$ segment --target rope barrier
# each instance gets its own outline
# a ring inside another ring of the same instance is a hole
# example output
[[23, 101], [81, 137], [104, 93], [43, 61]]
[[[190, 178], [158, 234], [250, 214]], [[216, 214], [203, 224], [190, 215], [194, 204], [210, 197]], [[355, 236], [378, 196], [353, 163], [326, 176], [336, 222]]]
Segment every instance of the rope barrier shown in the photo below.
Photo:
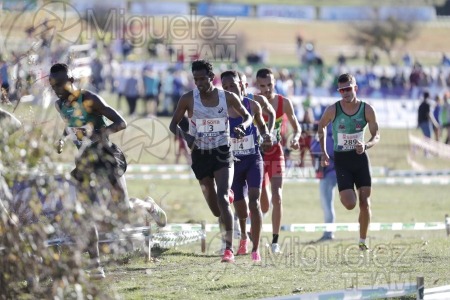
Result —
[[[164, 229], [164, 231], [152, 233], [152, 230], [161, 230], [155, 226], [148, 226], [134, 227], [123, 229], [119, 234], [111, 233], [105, 234], [104, 237], [99, 240], [99, 243], [111, 243], [130, 240], [134, 240], [145, 241], [145, 244], [148, 248], [149, 260], [151, 256], [151, 248], [156, 245], [160, 248], [171, 248], [196, 242], [200, 240], [202, 252], [205, 252], [206, 248], [206, 232], [204, 222], [201, 224], [169, 224]], [[72, 245], [76, 243], [72, 238], [65, 236], [48, 240], [45, 242], [46, 246]], [[171, 230], [178, 230], [176, 231], [169, 231]]]
[[[377, 177], [417, 177], [440, 176], [450, 176], [450, 169], [421, 171], [413, 170], [390, 170], [384, 167], [376, 167], [372, 167], [372, 176]], [[131, 164], [127, 166], [127, 173], [139, 174], [158, 173], [164, 173], [173, 172], [177, 173], [184, 172], [191, 173], [191, 167], [188, 165], [181, 165], [165, 164], [161, 165], [157, 164]], [[295, 177], [314, 178], [315, 176], [315, 171], [313, 167], [307, 167], [303, 168], [295, 167], [288, 167], [286, 170], [286, 174], [290, 175], [291, 174], [298, 175]], [[64, 163], [58, 163], [56, 166], [56, 171], [60, 172], [69, 171], [74, 168], [72, 164]]]
[[390, 177], [410, 177], [431, 176], [450, 176], [450, 170], [446, 169], [448, 170], [431, 170], [423, 171], [403, 170], [392, 170], [388, 171], [387, 176]]
[[178, 246], [192, 243], [202, 239], [206, 238], [206, 233], [202, 231], [180, 231], [182, 232], [159, 233], [151, 235], [153, 244], [158, 244], [162, 248], [170, 248]]
[[[359, 231], [359, 223], [334, 223], [332, 224], [294, 224], [282, 226], [282, 230], [292, 232], [313, 232], [336, 231]], [[442, 230], [446, 228], [445, 223], [443, 222], [429, 222], [425, 223], [371, 223], [369, 227], [369, 231], [390, 231], [413, 230]]]
[[[448, 177], [437, 176], [433, 177], [414, 177], [411, 174], [411, 177], [376, 177], [372, 178], [372, 183], [375, 185], [450, 185], [450, 178]], [[196, 180], [195, 175], [191, 173], [175, 174], [168, 174], [164, 173], [160, 174], [135, 174], [126, 172], [125, 178], [129, 180]], [[319, 183], [319, 179], [313, 178], [306, 178], [300, 175], [292, 174], [283, 178], [284, 183], [292, 184]], [[33, 171], [32, 176], [44, 176], [46, 174]], [[30, 174], [30, 172], [21, 175]]]
[[[450, 184], [450, 178], [441, 178], [437, 177], [429, 178], [425, 177], [421, 178], [413, 177], [390, 177], [386, 178], [372, 178], [372, 184], [389, 185], [446, 185]], [[133, 180], [195, 180], [195, 176], [192, 174], [132, 174], [126, 173], [125, 175], [126, 179]], [[311, 183], [318, 183], [320, 179], [310, 178], [294, 177], [284, 177], [284, 183], [294, 183], [298, 184]]]
[[[156, 245], [157, 244], [162, 248], [168, 248], [195, 242], [199, 240], [205, 241], [207, 232], [220, 232], [219, 224], [208, 224], [172, 223], [165, 226], [163, 232], [151, 233], [159, 228], [155, 226], [148, 226], [134, 227], [123, 229], [121, 236], [118, 236], [100, 240], [99, 243], [107, 243], [126, 239], [127, 237], [138, 240], [146, 240]], [[369, 227], [369, 231], [397, 231], [412, 230], [416, 231], [423, 230], [446, 230], [448, 237], [450, 234], [450, 217], [445, 214], [445, 222], [430, 222], [408, 223], [395, 222], [391, 223], [371, 223]], [[281, 225], [281, 231], [290, 232], [342, 232], [359, 231], [359, 223], [310, 223], [306, 224], [297, 224]], [[46, 245], [51, 246], [65, 244], [74, 244], [73, 240], [69, 237], [59, 237], [46, 241]], [[262, 224], [262, 232], [272, 232], [272, 224]]]
[[[446, 185], [450, 184], [450, 170], [423, 171], [403, 170], [388, 170], [383, 167], [373, 167], [372, 171], [375, 177], [372, 178], [373, 184], [390, 185]], [[194, 175], [188, 165], [148, 165], [130, 164], [127, 168], [126, 178], [130, 180], [196, 180]], [[309, 167], [306, 168], [288, 167], [283, 182], [300, 184], [307, 183], [317, 183], [320, 181], [315, 178], [315, 173], [314, 169]], [[60, 173], [71, 170], [74, 167], [70, 164], [60, 163], [56, 165], [55, 172]], [[45, 173], [38, 170], [28, 170], [23, 173], [38, 176]]]
[[409, 138], [410, 145], [413, 149], [414, 148], [422, 149], [432, 154], [442, 158], [449, 159], [450, 159], [450, 145], [445, 144], [434, 140], [430, 138], [416, 136], [410, 133]]
[[[314, 232], [337, 231], [359, 231], [359, 223], [309, 223], [305, 224], [297, 224], [281, 225], [281, 231], [292, 232]], [[393, 223], [371, 223], [368, 230], [375, 231], [391, 231], [414, 230], [442, 230], [447, 229], [449, 225], [444, 222], [430, 222], [408, 223], [395, 222]], [[167, 224], [165, 229], [170, 230], [199, 230], [200, 225], [194, 224]], [[218, 224], [206, 224], [205, 227], [206, 232], [219, 232], [220, 230]], [[272, 232], [272, 224], [262, 224], [262, 232]], [[448, 222], [450, 222], [450, 218], [447, 217]]]
[[[127, 173], [147, 173], [151, 172], [155, 173], [178, 172], [191, 172], [191, 167], [188, 165], [162, 164], [129, 164], [127, 167]], [[287, 167], [286, 170], [288, 174], [291, 172], [298, 174], [300, 173], [303, 174], [303, 177], [315, 177], [315, 171], [313, 167], [306, 167], [302, 168], [295, 166], [297, 167]], [[375, 176], [385, 176], [389, 170], [384, 167], [378, 167], [374, 166], [376, 167], [372, 167], [372, 174]], [[56, 169], [58, 172], [69, 171], [73, 169], [73, 165], [68, 163], [59, 163], [56, 165]]]

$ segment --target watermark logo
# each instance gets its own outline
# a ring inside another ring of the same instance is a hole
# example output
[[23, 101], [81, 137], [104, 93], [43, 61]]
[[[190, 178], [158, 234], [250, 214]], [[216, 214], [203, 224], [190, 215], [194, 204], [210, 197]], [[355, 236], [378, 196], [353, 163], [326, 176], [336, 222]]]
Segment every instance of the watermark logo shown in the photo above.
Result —
[[65, 2], [50, 2], [40, 7], [34, 15], [33, 22], [33, 34], [36, 38], [38, 36], [52, 39], [56, 37], [59, 40], [71, 43], [75, 43], [78, 41], [82, 31], [82, 20], [77, 10], [69, 4]]
[[[23, 83], [25, 76], [20, 74], [29, 74], [34, 81], [29, 85], [33, 85], [38, 90], [45, 90], [45, 86], [41, 84], [47, 73], [47, 67], [46, 63], [51, 59], [50, 51], [53, 41], [59, 42], [73, 44], [78, 42], [83, 29], [82, 20], [77, 10], [69, 4], [64, 2], [50, 2], [37, 8], [33, 13], [30, 9], [35, 3], [31, 0], [22, 11], [8, 11], [3, 14], [1, 25], [2, 34], [0, 36], [0, 50], [7, 54], [10, 52], [12, 55], [9, 64], [18, 68], [17, 74], [11, 74], [11, 79], [16, 82], [16, 87], [20, 89], [24, 86]], [[48, 100], [47, 95], [42, 95], [43, 100]], [[34, 91], [36, 96], [40, 91]], [[24, 31], [26, 35], [25, 40], [23, 36]], [[47, 107], [48, 103], [43, 106]]]
[[121, 40], [128, 43], [134, 47], [144, 47], [156, 43], [163, 44], [172, 53], [171, 58], [174, 63], [181, 56], [188, 58], [202, 57], [211, 61], [236, 61], [237, 51], [237, 35], [233, 34], [230, 30], [236, 20], [235, 18], [223, 17], [199, 16], [194, 9], [188, 16], [183, 15], [177, 16], [146, 16], [128, 15], [125, 9], [110, 8], [112, 9], [100, 11], [93, 9], [86, 10], [85, 18], [86, 22], [86, 39], [104, 39], [108, 36], [111, 40]]
[[122, 132], [120, 136], [119, 145], [124, 152], [126, 156], [128, 163], [141, 163], [144, 157], [145, 156], [158, 159], [159, 160], [165, 160], [172, 149], [173, 137], [166, 125], [156, 118], [140, 118], [128, 123], [127, 129]]
[[[369, 288], [376, 289], [381, 286], [384, 288], [379, 291], [381, 292], [385, 292], [385, 290], [397, 291], [402, 290], [409, 288], [409, 284], [415, 282], [416, 278], [411, 272], [391, 272], [380, 270], [374, 269], [376, 270], [367, 271], [343, 272], [342, 275], [343, 285], [346, 290], [371, 289]], [[384, 299], [385, 294], [381, 294], [377, 296]]]
[[[218, 267], [215, 261], [210, 264], [205, 275], [209, 280], [218, 280], [230, 268], [242, 268], [246, 270], [250, 268], [275, 268], [284, 269], [293, 268], [306, 275], [316, 275], [324, 271], [337, 267], [344, 267], [347, 275], [344, 279], [345, 288], [356, 288], [365, 285], [374, 285], [390, 278], [386, 272], [380, 272], [376, 270], [403, 269], [411, 267], [408, 255], [411, 250], [411, 246], [407, 244], [387, 244], [381, 243], [370, 245], [373, 251], [361, 252], [357, 244], [348, 245], [329, 243], [303, 243], [298, 236], [286, 236], [279, 243], [281, 252], [277, 254], [272, 253], [269, 238], [263, 236], [260, 241], [261, 262], [256, 264], [250, 262], [250, 253], [242, 258], [238, 256], [234, 265], [225, 267]], [[217, 231], [209, 240], [207, 255], [219, 257], [224, 246], [223, 234]], [[360, 270], [375, 270], [364, 275]], [[237, 250], [238, 239], [235, 239], [233, 247]], [[251, 241], [248, 248], [251, 249]]]
[[[9, 28], [0, 38], [4, 50], [13, 51], [20, 56], [26, 56], [32, 53], [44, 54], [40, 59], [50, 55], [41, 52], [44, 47], [50, 48], [55, 42], [74, 45], [80, 42], [81, 34], [87, 40], [120, 41], [124, 50], [141, 47], [150, 50], [166, 51], [169, 62], [187, 62], [201, 57], [211, 62], [234, 62], [238, 60], [238, 53], [241, 48], [237, 34], [233, 33], [232, 28], [237, 18], [228, 17], [200, 16], [195, 9], [191, 10], [189, 15], [175, 15], [171, 16], [163, 15], [133, 15], [123, 8], [111, 8], [107, 6], [100, 6], [79, 11], [73, 6], [63, 1], [58, 2], [49, 2], [35, 9], [34, 15], [31, 10], [15, 11], [5, 13], [1, 28]], [[27, 39], [25, 45], [22, 35], [25, 28]]]

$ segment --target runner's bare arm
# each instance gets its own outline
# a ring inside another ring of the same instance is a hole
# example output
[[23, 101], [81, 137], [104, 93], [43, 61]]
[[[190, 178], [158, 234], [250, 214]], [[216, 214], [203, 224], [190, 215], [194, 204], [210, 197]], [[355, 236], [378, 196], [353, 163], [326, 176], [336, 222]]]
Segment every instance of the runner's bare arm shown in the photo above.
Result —
[[107, 137], [109, 135], [120, 131], [126, 129], [127, 125], [125, 120], [115, 109], [108, 105], [104, 99], [98, 95], [86, 91], [83, 102], [84, 107], [88, 113], [92, 113], [100, 115], [105, 117], [111, 121], [112, 123], [98, 133], [96, 133]]
[[262, 115], [262, 111], [261, 107], [258, 102], [250, 100], [251, 108], [253, 115], [253, 119], [257, 126], [261, 136], [266, 136], [270, 139], [269, 131], [265, 122]]
[[366, 103], [366, 107], [365, 111], [366, 119], [367, 120], [371, 137], [368, 142], [365, 143], [365, 150], [370, 148], [377, 144], [380, 140], [380, 136], [378, 124], [376, 115], [375, 111], [372, 106]]
[[190, 113], [190, 105], [193, 100], [192, 97], [192, 92], [185, 94], [179, 100], [171, 121], [169, 128], [172, 133], [177, 136], [181, 136], [187, 142], [188, 146], [192, 149], [193, 145], [194, 145], [195, 137], [186, 132], [182, 130], [179, 124], [186, 112]]
[[335, 115], [335, 105], [331, 105], [326, 108], [326, 109], [318, 123], [318, 134], [323, 158], [322, 162], [325, 166], [329, 164], [329, 156], [326, 149], [325, 144], [326, 146], [327, 127], [330, 122], [334, 119]]
[[269, 135], [273, 131], [275, 122], [275, 118], [276, 114], [275, 111], [268, 101], [266, 97], [262, 95], [254, 95], [254, 99], [259, 103], [261, 107], [263, 112], [268, 116], [268, 120], [267, 125], [269, 131]]
[[255, 122], [258, 128], [260, 134], [263, 139], [263, 142], [261, 146], [263, 150], [264, 151], [269, 149], [272, 145], [271, 137], [266, 124], [262, 115], [262, 110], [258, 102], [254, 101], [251, 100], [250, 105], [251, 103], [251, 108], [253, 115], [254, 122]]
[[235, 133], [240, 137], [244, 135], [245, 133], [244, 134], [245, 129], [249, 127], [250, 126], [252, 121], [252, 117], [251, 116], [238, 97], [238, 96], [233, 93], [232, 93], [225, 91], [227, 103], [228, 107], [233, 107], [236, 112], [243, 118], [243, 122], [239, 125], [234, 128]]
[[299, 148], [299, 141], [301, 134], [301, 128], [297, 119], [296, 115], [295, 115], [292, 103], [289, 99], [283, 97], [283, 110], [287, 117], [289, 122], [292, 127], [293, 131], [293, 136], [291, 140], [291, 148], [295, 150]]

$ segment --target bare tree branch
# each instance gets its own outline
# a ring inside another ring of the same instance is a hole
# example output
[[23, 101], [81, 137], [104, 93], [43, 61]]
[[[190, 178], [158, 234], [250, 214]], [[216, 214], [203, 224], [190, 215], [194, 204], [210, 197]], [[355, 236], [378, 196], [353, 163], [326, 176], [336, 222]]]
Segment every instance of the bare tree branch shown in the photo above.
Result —
[[418, 23], [416, 20], [412, 19], [405, 21], [390, 16], [388, 19], [384, 20], [376, 19], [362, 23], [355, 24], [351, 27], [353, 30], [349, 32], [348, 37], [355, 45], [362, 46], [368, 51], [375, 49], [378, 49], [386, 53], [390, 61], [393, 62], [392, 51], [405, 46], [412, 40], [417, 37], [418, 31]]

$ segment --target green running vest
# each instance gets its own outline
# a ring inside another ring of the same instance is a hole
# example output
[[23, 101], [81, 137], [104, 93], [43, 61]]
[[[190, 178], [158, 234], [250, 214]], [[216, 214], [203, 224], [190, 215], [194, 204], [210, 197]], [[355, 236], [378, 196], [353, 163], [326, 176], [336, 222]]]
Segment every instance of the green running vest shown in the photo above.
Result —
[[102, 128], [106, 127], [106, 122], [104, 116], [97, 115], [87, 112], [83, 104], [82, 97], [83, 99], [83, 94], [81, 93], [77, 100], [72, 102], [71, 106], [67, 106], [61, 101], [59, 108], [60, 108], [60, 113], [62, 117], [66, 122], [66, 132], [69, 138], [71, 138], [75, 145], [80, 148], [84, 142], [91, 142], [86, 136], [87, 133]]
[[339, 152], [353, 151], [358, 141], [364, 142], [364, 134], [367, 123], [365, 116], [365, 102], [361, 101], [360, 106], [357, 112], [353, 115], [348, 115], [343, 111], [340, 102], [336, 102], [336, 114], [332, 126], [334, 142], [334, 151]]

